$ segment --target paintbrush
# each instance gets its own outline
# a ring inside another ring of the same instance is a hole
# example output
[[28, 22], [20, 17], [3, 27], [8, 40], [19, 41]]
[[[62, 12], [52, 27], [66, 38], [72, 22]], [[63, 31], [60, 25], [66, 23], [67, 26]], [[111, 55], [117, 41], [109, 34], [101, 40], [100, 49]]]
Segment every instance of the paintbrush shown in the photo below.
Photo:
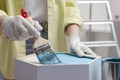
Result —
[[[50, 44], [48, 40], [43, 38], [40, 36], [39, 37], [35, 38], [37, 37], [34, 38], [33, 50], [36, 54], [38, 59], [40, 62], [40, 63], [45, 64], [58, 64], [62, 62], [57, 58], [57, 57], [53, 50], [53, 49]], [[33, 21], [28, 12], [26, 11], [24, 11], [26, 10], [22, 8], [21, 11], [21, 15], [25, 18], [30, 22], [31, 22], [32, 25], [34, 25]]]

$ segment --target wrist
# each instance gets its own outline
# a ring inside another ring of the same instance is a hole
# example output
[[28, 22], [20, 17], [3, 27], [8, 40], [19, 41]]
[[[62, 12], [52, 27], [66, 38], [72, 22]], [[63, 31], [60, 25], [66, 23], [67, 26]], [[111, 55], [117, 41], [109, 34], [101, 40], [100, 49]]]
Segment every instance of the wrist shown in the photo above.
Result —
[[68, 38], [74, 41], [76, 40], [80, 40], [80, 38], [78, 34], [72, 34], [68, 36]]
[[65, 30], [65, 34], [68, 36], [72, 35], [73, 34], [78, 34], [79, 35], [80, 28], [79, 27], [77, 24], [71, 24], [67, 26]]
[[75, 34], [70, 35], [68, 36], [68, 40], [70, 44], [71, 47], [74, 43], [77, 44], [75, 43], [79, 44], [80, 43], [80, 39], [79, 35]]

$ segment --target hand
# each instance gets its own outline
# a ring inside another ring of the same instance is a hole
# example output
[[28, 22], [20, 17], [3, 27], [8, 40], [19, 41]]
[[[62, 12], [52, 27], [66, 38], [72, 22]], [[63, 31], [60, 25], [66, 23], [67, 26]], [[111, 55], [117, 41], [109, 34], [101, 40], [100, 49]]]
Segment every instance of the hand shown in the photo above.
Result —
[[40, 32], [38, 31], [42, 30], [42, 28], [37, 21], [33, 21], [34, 23], [34, 28], [33, 26], [30, 22], [21, 16], [9, 16], [7, 17], [3, 20], [1, 25], [3, 30], [3, 32], [8, 39], [13, 40], [18, 40], [16, 41], [22, 40], [26, 40], [33, 37], [34, 36], [35, 37], [39, 37], [40, 36]]
[[79, 35], [73, 34], [69, 36], [68, 37], [68, 38], [71, 50], [73, 51], [71, 52], [75, 52], [78, 56], [82, 57], [81, 56], [93, 55], [91, 56], [96, 57], [98, 56], [89, 48], [83, 44], [80, 40], [80, 39]]

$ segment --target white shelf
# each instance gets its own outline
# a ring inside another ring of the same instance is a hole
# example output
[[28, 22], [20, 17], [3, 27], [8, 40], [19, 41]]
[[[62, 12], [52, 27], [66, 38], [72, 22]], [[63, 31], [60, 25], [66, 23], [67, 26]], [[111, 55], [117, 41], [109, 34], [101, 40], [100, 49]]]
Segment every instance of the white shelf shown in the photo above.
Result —
[[[108, 0], [78, 0], [78, 2], [81, 14], [82, 14], [83, 20], [83, 27], [80, 32], [80, 37], [82, 36], [81, 40], [82, 39], [83, 39], [82, 42], [87, 46], [93, 48], [94, 46], [94, 50], [95, 52], [95, 48], [110, 47], [115, 46], [115, 48], [104, 50], [106, 51], [105, 54], [109, 56], [110, 58], [109, 52], [113, 52], [113, 55], [111, 57], [114, 56], [120, 56], [118, 44], [117, 41], [118, 43], [117, 39], [116, 34], [113, 23], [111, 11], [110, 7], [109, 2]], [[97, 41], [94, 41], [94, 39], [92, 39], [97, 37], [100, 38], [102, 38], [101, 34], [102, 35], [107, 35], [105, 36], [104, 37], [109, 38], [111, 39], [103, 40], [104, 41], [100, 40], [99, 42], [98, 38]], [[84, 39], [82, 38], [86, 38], [87, 40], [88, 41], [83, 41]], [[100, 33], [100, 37], [96, 35]], [[96, 51], [98, 50], [99, 52], [98, 53], [103, 51], [101, 51], [97, 49]], [[107, 57], [103, 55], [102, 55], [100, 56]], [[115, 49], [116, 51], [113, 50]], [[109, 37], [106, 37], [107, 36]], [[111, 50], [113, 51], [110, 51]]]

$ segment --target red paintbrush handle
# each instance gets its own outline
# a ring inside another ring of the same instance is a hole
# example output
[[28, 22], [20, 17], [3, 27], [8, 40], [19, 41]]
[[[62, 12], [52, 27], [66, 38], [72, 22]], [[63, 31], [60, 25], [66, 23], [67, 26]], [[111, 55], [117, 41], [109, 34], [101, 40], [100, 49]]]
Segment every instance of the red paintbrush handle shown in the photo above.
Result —
[[30, 17], [29, 13], [24, 9], [22, 7], [21, 11], [21, 15], [25, 18], [26, 18]]
[[21, 15], [25, 18], [33, 25], [34, 25], [33, 21], [29, 14], [26, 10], [22, 8], [21, 11]]

